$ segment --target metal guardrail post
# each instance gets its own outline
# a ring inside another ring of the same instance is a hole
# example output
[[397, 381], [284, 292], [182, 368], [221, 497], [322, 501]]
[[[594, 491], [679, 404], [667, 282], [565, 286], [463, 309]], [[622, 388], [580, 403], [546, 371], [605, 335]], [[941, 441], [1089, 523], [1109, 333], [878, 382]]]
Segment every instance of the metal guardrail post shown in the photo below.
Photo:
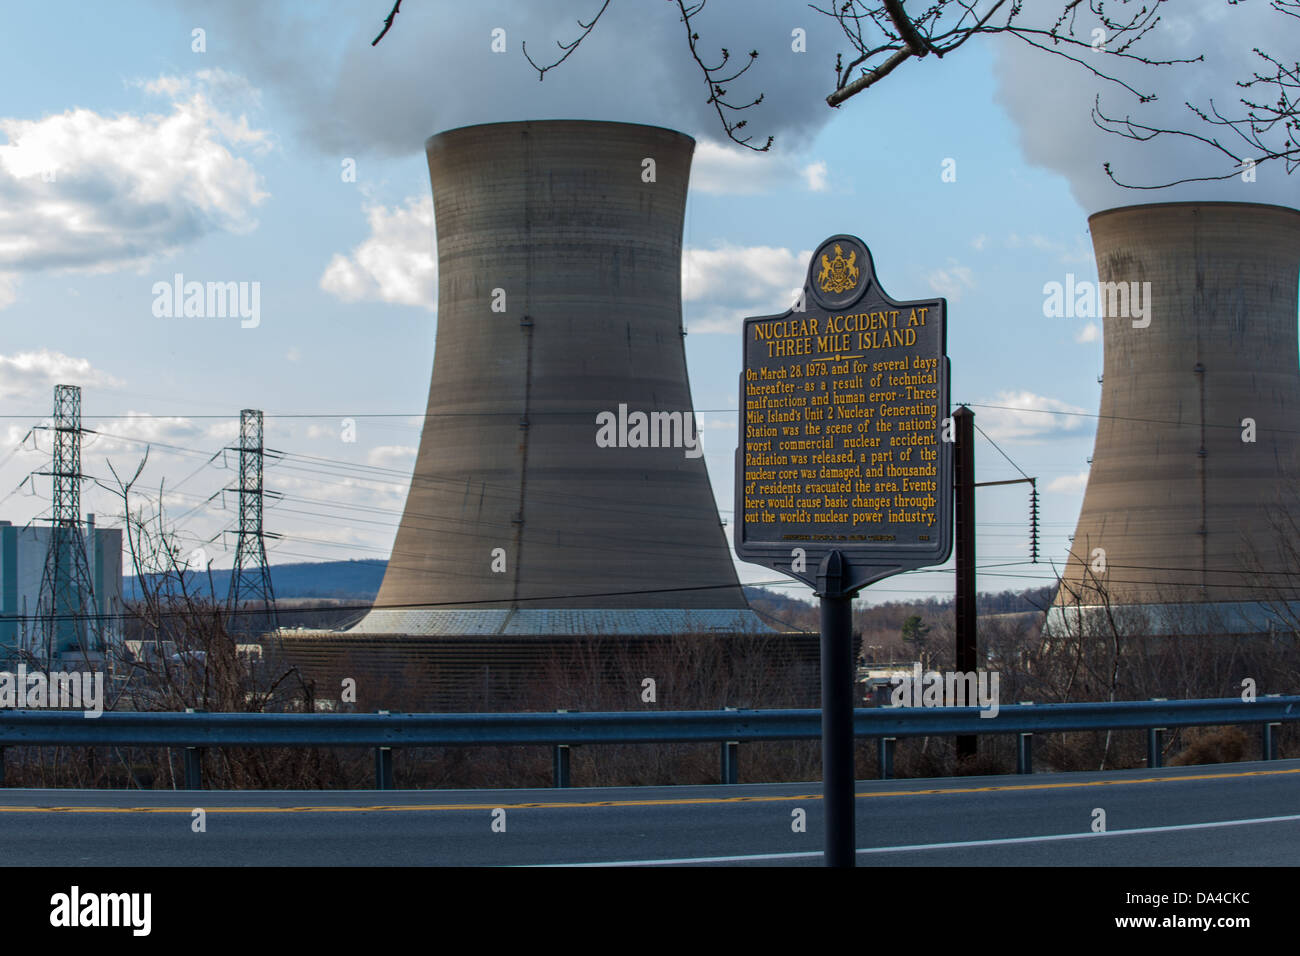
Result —
[[[1163, 743], [1163, 736], [1166, 728], [1160, 727], [1148, 728], [1148, 755], [1147, 762], [1148, 768], [1158, 768], [1162, 767]], [[1152, 698], [1151, 702], [1167, 702], [1166, 698]]]
[[[375, 790], [394, 790], [393, 756], [391, 747], [383, 746], [375, 748]], [[386, 710], [379, 710], [377, 714], [387, 716], [390, 712]]]
[[[1274, 732], [1274, 728], [1281, 728], [1281, 723], [1265, 721], [1262, 725], [1261, 740], [1262, 760], [1277, 760], [1277, 741]], [[1277, 698], [1279, 694], [1269, 694], [1265, 697]], [[2, 784], [2, 767], [0, 767], [0, 784]]]
[[566, 744], [556, 744], [553, 748], [553, 788], [566, 788], [570, 786], [570, 746]]
[[199, 748], [188, 747], [184, 749], [183, 766], [185, 790], [202, 790], [201, 763]]
[[727, 785], [738, 784], [738, 776], [739, 741], [723, 741], [720, 748], [721, 766], [721, 782]]
[[[202, 790], [201, 757], [202, 751], [196, 747], [185, 747], [183, 753], [183, 771], [186, 790]], [[204, 713], [191, 708], [186, 708], [186, 713]]]
[[[571, 784], [570, 755], [570, 744], [553, 744], [553, 788], [568, 788]], [[556, 714], [566, 714], [570, 712], [566, 709], [556, 709]]]
[[[1165, 735], [1166, 727], [1147, 727], [1147, 766], [1152, 768], [1161, 766], [1165, 756]], [[1151, 697], [1152, 704], [1164, 704], [1170, 699], [1166, 697]]]
[[1016, 774], [1033, 774], [1033, 733], [1019, 733], [1017, 739]]
[[[1033, 774], [1033, 732], [1022, 732], [1017, 735], [1016, 758], [1016, 774]], [[1018, 706], [1034, 707], [1034, 701], [1021, 701]]]
[[[1281, 723], [1265, 722], [1262, 726], [1262, 760], [1277, 760], [1277, 741], [1274, 728], [1281, 729]], [[2, 771], [2, 766], [0, 766], [0, 784], [3, 784]]]
[[375, 751], [375, 790], [394, 790], [393, 759], [391, 747], [377, 747]]
[[879, 772], [879, 779], [892, 779], [894, 770], [894, 755], [896, 738], [888, 737], [880, 737], [877, 741]]
[[[733, 785], [738, 783], [738, 773], [739, 741], [733, 740], [720, 742], [720, 778], [723, 785]], [[737, 708], [731, 707], [723, 707], [724, 712], [735, 712]]]
[[1163, 736], [1165, 728], [1148, 728], [1147, 763], [1148, 768], [1160, 768], [1162, 764]]

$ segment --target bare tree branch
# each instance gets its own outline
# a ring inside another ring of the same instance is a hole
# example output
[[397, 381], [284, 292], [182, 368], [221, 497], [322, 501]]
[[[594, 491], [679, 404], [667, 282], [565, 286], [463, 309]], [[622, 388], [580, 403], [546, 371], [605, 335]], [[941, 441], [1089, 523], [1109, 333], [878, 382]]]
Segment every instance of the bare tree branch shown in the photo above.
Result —
[[[730, 60], [730, 52], [726, 47], [720, 48], [721, 59], [711, 66], [705, 63], [698, 50], [699, 34], [693, 29], [692, 19], [704, 9], [708, 0], [702, 0], [689, 4], [683, 0], [675, 0], [683, 23], [686, 29], [688, 47], [703, 76], [709, 95], [707, 102], [713, 105], [727, 137], [739, 145], [760, 152], [769, 150], [774, 139], [770, 135], [763, 146], [751, 145], [752, 137], [738, 135], [747, 125], [747, 120], [732, 121], [730, 113], [743, 111], [758, 105], [763, 101], [762, 93], [750, 102], [738, 104], [728, 101], [725, 84], [729, 84], [747, 72], [758, 57], [758, 50], [752, 50], [745, 65], [730, 73], [725, 72]], [[591, 33], [610, 5], [610, 0], [604, 0], [601, 7], [588, 22], [577, 21], [582, 32], [570, 42], [556, 41], [563, 54], [552, 63], [540, 65], [526, 52], [526, 40], [522, 46], [526, 60], [538, 72], [539, 80], [544, 79], [545, 72], [564, 63]]]
[[[1087, 7], [1105, 35], [1103, 43], [1076, 38], [1077, 18], [1085, 0], [1063, 0], [1062, 12], [1050, 26], [1037, 26], [1019, 21], [1025, 3], [994, 0], [981, 11], [981, 0], [934, 0], [926, 10], [914, 18], [906, 13], [903, 0], [846, 0], [826, 9], [810, 3], [812, 10], [835, 19], [856, 54], [845, 64], [843, 54], [836, 54], [834, 89], [827, 97], [828, 105], [835, 107], [879, 82], [909, 59], [923, 59], [931, 53], [940, 58], [957, 49], [976, 35], [1010, 34], [1040, 50], [1068, 59], [1105, 81], [1123, 87], [1144, 102], [1155, 95], [1138, 91], [1120, 78], [1067, 52], [1062, 47], [1156, 66], [1198, 62], [1203, 58], [1163, 60], [1151, 59], [1130, 52], [1133, 45], [1159, 24], [1158, 7], [1168, 0], [1148, 0], [1127, 19], [1112, 17], [1105, 12], [1105, 0], [1088, 0]], [[1137, 0], [1117, 0], [1122, 7]]]
[[527, 52], [525, 39], [521, 46], [524, 56], [538, 73], [539, 81], [543, 80], [545, 72], [563, 63], [578, 47], [592, 31], [609, 6], [610, 0], [605, 0], [600, 9], [588, 23], [578, 22], [583, 31], [577, 38], [567, 44], [556, 40], [557, 45], [565, 52], [558, 60], [545, 66], [538, 66]]
[[389, 31], [393, 24], [395, 17], [400, 10], [402, 0], [395, 0], [394, 6], [386, 18], [384, 22], [383, 28], [377, 37], [371, 43], [372, 47], [378, 44]]
[[725, 110], [739, 112], [759, 105], [764, 98], [762, 93], [748, 103], [737, 105], [725, 101], [726, 89], [720, 84], [733, 82], [751, 68], [759, 55], [757, 50], [750, 50], [748, 62], [732, 74], [725, 76], [720, 75], [729, 60], [729, 52], [726, 47], [721, 48], [721, 59], [716, 66], [708, 67], [699, 55], [697, 48], [699, 36], [691, 27], [691, 18], [703, 10], [707, 0], [702, 0], [688, 9], [685, 0], [676, 0], [687, 32], [690, 51], [700, 69], [711, 92], [708, 102], [713, 104], [728, 138], [740, 145], [755, 151], [762, 152], [770, 149], [774, 139], [770, 134], [762, 147], [750, 145], [751, 137], [739, 138], [736, 133], [747, 125], [746, 119], [732, 124]]
[[[1212, 99], [1207, 110], [1185, 101], [1184, 106], [1201, 124], [1223, 131], [1236, 146], [1228, 146], [1213, 132], [1201, 133], [1188, 130], [1142, 124], [1127, 115], [1121, 118], [1103, 113], [1098, 96], [1092, 111], [1093, 122], [1099, 128], [1119, 136], [1140, 142], [1148, 142], [1162, 136], [1175, 136], [1198, 142], [1230, 161], [1233, 168], [1221, 174], [1189, 177], [1155, 184], [1139, 184], [1121, 181], [1108, 161], [1102, 166], [1111, 181], [1127, 189], [1160, 189], [1191, 182], [1223, 181], [1241, 175], [1246, 168], [1280, 160], [1289, 176], [1300, 164], [1300, 60], [1289, 64], [1257, 47], [1252, 50], [1266, 66], [1264, 72], [1254, 71], [1250, 79], [1236, 84], [1241, 90], [1264, 89], [1277, 98], [1271, 102], [1259, 101], [1246, 95], [1240, 96], [1241, 115], [1230, 117], [1221, 112]], [[1300, 19], [1300, 0], [1272, 0], [1270, 8], [1285, 17]], [[1230, 5], [1237, 5], [1237, 0], [1229, 0]]]

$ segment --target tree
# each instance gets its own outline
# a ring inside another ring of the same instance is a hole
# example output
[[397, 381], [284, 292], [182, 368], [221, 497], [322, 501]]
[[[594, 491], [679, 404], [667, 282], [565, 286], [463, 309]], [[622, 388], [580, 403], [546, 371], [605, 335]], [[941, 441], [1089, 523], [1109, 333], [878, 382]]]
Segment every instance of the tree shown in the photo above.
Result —
[[926, 638], [932, 627], [923, 623], [923, 619], [918, 615], [911, 615], [904, 622], [901, 629], [901, 639], [906, 643], [913, 644], [919, 652], [924, 651]]

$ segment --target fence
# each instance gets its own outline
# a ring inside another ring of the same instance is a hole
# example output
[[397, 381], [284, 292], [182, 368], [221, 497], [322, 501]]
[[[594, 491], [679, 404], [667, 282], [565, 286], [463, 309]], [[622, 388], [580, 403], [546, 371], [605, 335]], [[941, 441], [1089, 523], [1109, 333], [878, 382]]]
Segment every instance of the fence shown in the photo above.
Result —
[[[393, 788], [393, 751], [404, 748], [440, 746], [540, 745], [553, 747], [554, 786], [569, 786], [568, 748], [573, 745], [688, 742], [718, 742], [722, 783], [736, 783], [740, 742], [815, 739], [822, 735], [819, 710], [727, 710], [718, 711], [452, 714], [315, 714], [106, 712], [94, 719], [71, 711], [0, 710], [0, 786], [5, 746], [154, 746], [184, 750], [186, 789], [201, 789], [200, 750], [207, 747], [374, 747], [377, 789]], [[1275, 727], [1300, 718], [1300, 696], [1265, 696], [1249, 702], [1238, 699], [1022, 704], [1005, 705], [994, 717], [982, 717], [980, 707], [867, 708], [854, 711], [854, 736], [878, 740], [881, 777], [891, 777], [894, 743], [899, 737], [1010, 734], [1017, 735], [1017, 773], [1032, 773], [1032, 740], [1034, 733], [1115, 730], [1147, 730], [1148, 766], [1159, 767], [1163, 733], [1172, 727], [1259, 725], [1263, 760], [1276, 759]]]

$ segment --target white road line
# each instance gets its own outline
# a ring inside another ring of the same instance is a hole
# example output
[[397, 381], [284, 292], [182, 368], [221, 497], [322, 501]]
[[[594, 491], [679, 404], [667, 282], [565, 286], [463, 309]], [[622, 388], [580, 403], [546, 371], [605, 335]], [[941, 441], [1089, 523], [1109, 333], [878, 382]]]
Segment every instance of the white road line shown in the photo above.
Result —
[[[1300, 821], [1300, 814], [1282, 816], [1128, 829], [1099, 832], [1090, 831], [1050, 835], [957, 842], [889, 846], [857, 849], [856, 854], [877, 854], [1047, 842], [1066, 840], [1158, 833]], [[817, 858], [824, 856], [820, 851], [647, 860], [594, 862], [567, 864], [542, 864], [544, 866], [578, 868], [583, 867], [612, 867], [698, 864]]]
[[616, 867], [695, 864], [725, 862], [742, 862], [823, 857], [822, 851], [809, 851], [797, 852], [709, 857], [625, 861], [586, 862], [582, 863], [541, 864], [536, 865], [542, 867], [582, 868], [587, 867]]

